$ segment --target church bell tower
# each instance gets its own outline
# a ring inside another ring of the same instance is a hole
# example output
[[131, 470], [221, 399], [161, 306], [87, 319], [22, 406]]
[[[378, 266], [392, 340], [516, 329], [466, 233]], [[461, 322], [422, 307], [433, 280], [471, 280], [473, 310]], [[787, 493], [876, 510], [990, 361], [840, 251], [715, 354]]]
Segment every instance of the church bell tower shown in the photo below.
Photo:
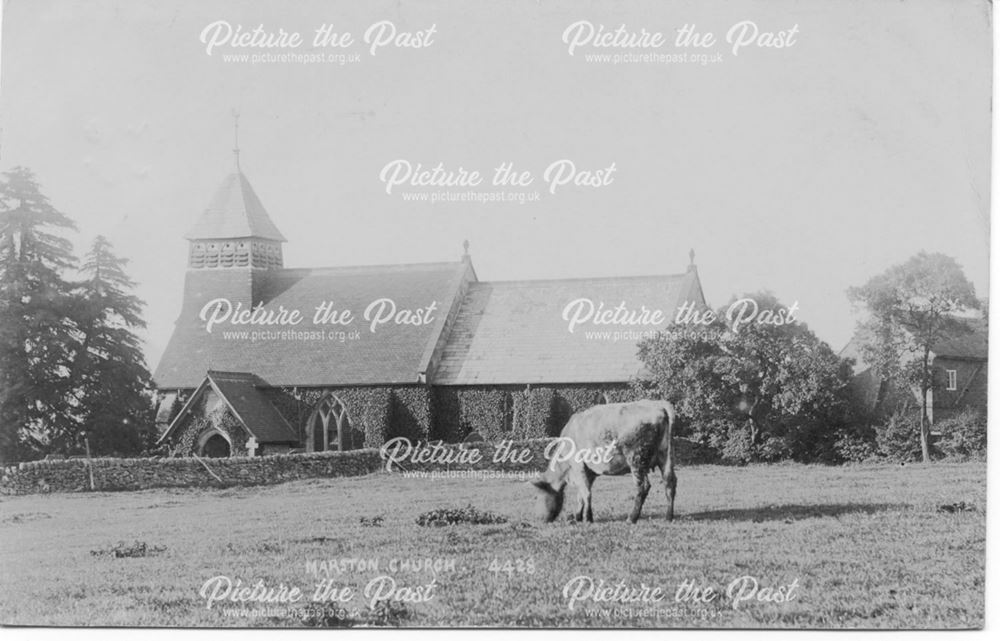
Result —
[[234, 171], [225, 178], [209, 204], [196, 223], [185, 236], [189, 243], [188, 270], [267, 270], [283, 268], [282, 245], [287, 240], [273, 223], [240, 167], [238, 136], [238, 114], [234, 113]]
[[241, 168], [238, 140], [238, 114], [234, 113], [234, 170], [224, 179], [206, 208], [185, 236], [189, 243], [187, 274], [185, 281], [186, 303], [196, 307], [183, 312], [197, 315], [201, 305], [210, 300], [224, 298], [235, 304], [252, 307], [266, 298], [271, 275], [283, 268], [282, 243], [287, 241], [274, 224]]

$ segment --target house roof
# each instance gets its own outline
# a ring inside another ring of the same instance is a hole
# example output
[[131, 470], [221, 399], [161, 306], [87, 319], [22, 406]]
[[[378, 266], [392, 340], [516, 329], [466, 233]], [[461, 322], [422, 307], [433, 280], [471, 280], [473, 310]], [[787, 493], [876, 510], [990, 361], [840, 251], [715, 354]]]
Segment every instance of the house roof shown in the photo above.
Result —
[[286, 240], [273, 222], [242, 171], [237, 170], [225, 178], [207, 207], [185, 237], [190, 240], [205, 239], [219, 239], [253, 237], [279, 241]]
[[969, 333], [960, 335], [943, 341], [935, 345], [932, 351], [936, 357], [982, 360], [986, 360], [988, 356], [988, 330], [986, 324], [980, 321], [972, 321], [973, 331]]
[[[963, 332], [939, 342], [933, 347], [932, 352], [935, 357], [980, 360], [988, 360], [988, 326], [979, 319], [964, 319], [971, 325], [972, 331], [967, 333]], [[862, 348], [869, 334], [866, 330], [859, 328], [838, 355], [842, 358], [853, 358], [855, 362], [855, 371], [859, 373], [868, 369], [871, 365], [864, 360]]]
[[[479, 283], [471, 284], [462, 304], [433, 380], [437, 385], [626, 382], [640, 372], [642, 366], [637, 357], [637, 333], [663, 330], [673, 322], [676, 308], [685, 300], [705, 304], [697, 274], [694, 269], [680, 275]], [[612, 309], [623, 303], [628, 310], [661, 309], [666, 320], [656, 325], [604, 325], [582, 324], [570, 332], [562, 314], [569, 303], [582, 298]], [[632, 332], [631, 336], [616, 336], [615, 332]]]
[[248, 433], [260, 443], [275, 442], [296, 442], [298, 438], [286, 420], [258, 389], [263, 383], [252, 374], [240, 372], [231, 372], [209, 371], [202, 382], [158, 441], [161, 442], [168, 438], [183, 421], [200, 396], [210, 387], [224, 400]]
[[[470, 264], [466, 262], [309, 269], [284, 269], [254, 273], [255, 299], [261, 302], [265, 311], [298, 309], [305, 319], [296, 326], [216, 325], [210, 334], [198, 316], [204, 305], [220, 294], [231, 275], [225, 270], [190, 270], [185, 290], [185, 300], [173, 334], [153, 378], [160, 389], [196, 388], [208, 369], [256, 373], [268, 386], [293, 386], [400, 384], [421, 382], [428, 348], [438, 343], [448, 309], [457, 296]], [[434, 323], [420, 325], [387, 323], [377, 327], [374, 333], [363, 316], [368, 305], [382, 298], [391, 299], [398, 310], [425, 308], [435, 302]], [[329, 300], [337, 311], [351, 310], [355, 320], [348, 326], [312, 324], [315, 307]], [[251, 331], [288, 332], [281, 337], [251, 339]], [[335, 331], [334, 338], [302, 339], [303, 334]], [[359, 330], [358, 338], [339, 340], [339, 331], [348, 332]]]

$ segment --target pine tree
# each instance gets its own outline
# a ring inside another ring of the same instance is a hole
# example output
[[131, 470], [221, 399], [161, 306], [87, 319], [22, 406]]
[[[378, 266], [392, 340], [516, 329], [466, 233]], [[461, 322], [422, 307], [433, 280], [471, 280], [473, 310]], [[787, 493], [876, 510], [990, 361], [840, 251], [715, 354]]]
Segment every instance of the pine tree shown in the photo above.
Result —
[[130, 292], [136, 286], [123, 269], [128, 261], [114, 255], [110, 243], [102, 236], [98, 236], [85, 259], [82, 270], [85, 278], [80, 287], [77, 314], [80, 346], [73, 364], [71, 379], [79, 405], [80, 422], [88, 437], [93, 454], [135, 454], [151, 445], [153, 420], [150, 388], [151, 376], [145, 364], [140, 341], [134, 331], [147, 326], [141, 316], [144, 302]]
[[75, 350], [72, 285], [63, 279], [62, 272], [75, 266], [71, 242], [57, 233], [61, 230], [75, 229], [74, 223], [64, 214], [56, 209], [43, 194], [31, 170], [19, 166], [0, 176], [0, 458], [8, 460], [22, 459], [61, 442], [76, 429], [68, 387], [70, 366]]

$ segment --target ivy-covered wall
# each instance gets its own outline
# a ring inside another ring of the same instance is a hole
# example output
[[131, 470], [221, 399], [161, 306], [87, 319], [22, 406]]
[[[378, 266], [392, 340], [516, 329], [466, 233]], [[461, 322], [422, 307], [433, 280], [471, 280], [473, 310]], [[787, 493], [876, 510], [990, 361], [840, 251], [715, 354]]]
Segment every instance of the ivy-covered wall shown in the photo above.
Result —
[[402, 436], [414, 441], [426, 441], [431, 439], [433, 419], [431, 389], [423, 386], [394, 388], [391, 393], [390, 419], [384, 440]]
[[397, 386], [392, 387], [300, 388], [278, 388], [264, 391], [269, 399], [295, 429], [301, 440], [305, 443], [307, 423], [318, 403], [329, 393], [336, 395], [346, 407], [352, 428], [348, 448], [378, 447], [393, 437], [404, 436], [413, 440], [429, 440], [432, 425], [431, 394], [429, 388], [422, 386]]
[[339, 398], [346, 408], [351, 427], [349, 435], [345, 440], [345, 448], [350, 449], [381, 446], [385, 439], [385, 435], [388, 430], [390, 389], [383, 387], [361, 387], [357, 388], [276, 388], [265, 390], [265, 394], [294, 429], [303, 445], [307, 438], [307, 424], [313, 412], [322, 399], [329, 393], [333, 393]]
[[474, 432], [484, 440], [513, 439], [530, 439], [558, 436], [572, 414], [598, 404], [629, 401], [639, 398], [637, 392], [624, 383], [603, 385], [448, 387], [435, 388], [433, 393], [435, 420], [431, 438], [451, 442], [462, 441]]
[[[348, 449], [379, 447], [391, 438], [402, 436], [414, 441], [441, 440], [447, 442], [462, 442], [474, 432], [484, 440], [545, 438], [558, 435], [573, 413], [603, 402], [621, 402], [637, 399], [641, 394], [626, 384], [551, 385], [459, 387], [395, 386], [328, 388], [273, 388], [264, 390], [264, 394], [292, 426], [304, 446], [307, 438], [307, 423], [314, 410], [327, 393], [335, 394], [346, 407], [351, 426], [346, 445]], [[189, 455], [207, 424], [195, 429], [193, 421], [172, 439], [178, 454]], [[225, 427], [234, 444], [245, 447], [246, 433], [238, 425]]]
[[171, 452], [175, 456], [189, 456], [193, 453], [198, 455], [198, 442], [204, 433], [211, 430], [216, 430], [226, 435], [231, 443], [230, 452], [231, 457], [245, 456], [247, 452], [246, 447], [248, 436], [245, 430], [226, 405], [212, 405], [210, 398], [205, 398], [209, 403], [200, 403], [198, 408], [192, 413], [191, 417], [185, 420], [171, 438], [172, 444]]

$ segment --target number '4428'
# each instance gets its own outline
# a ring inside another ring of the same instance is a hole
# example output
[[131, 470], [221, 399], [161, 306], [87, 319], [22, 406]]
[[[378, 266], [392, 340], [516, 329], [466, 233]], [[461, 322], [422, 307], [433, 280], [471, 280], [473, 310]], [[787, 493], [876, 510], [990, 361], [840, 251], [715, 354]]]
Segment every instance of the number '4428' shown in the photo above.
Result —
[[502, 561], [498, 558], [494, 557], [488, 566], [488, 571], [498, 575], [504, 573], [508, 575], [519, 574], [534, 574], [536, 570], [535, 562], [533, 558], [525, 559], [518, 558], [512, 559], [506, 559]]

